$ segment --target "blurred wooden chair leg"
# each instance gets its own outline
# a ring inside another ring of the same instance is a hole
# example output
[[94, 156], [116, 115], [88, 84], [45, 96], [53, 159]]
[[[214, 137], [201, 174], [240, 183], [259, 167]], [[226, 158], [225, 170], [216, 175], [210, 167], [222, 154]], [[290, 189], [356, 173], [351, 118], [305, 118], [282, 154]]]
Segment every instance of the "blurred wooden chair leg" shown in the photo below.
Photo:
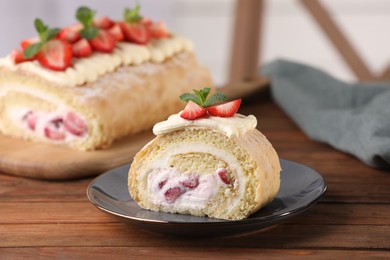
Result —
[[230, 65], [229, 72], [229, 81], [232, 82], [244, 80], [250, 80], [257, 77], [259, 60], [259, 53], [261, 38], [261, 29], [263, 6], [263, 0], [236, 0], [233, 34]]
[[264, 1], [262, 0], [236, 0], [235, 5], [235, 11], [234, 24], [232, 36], [232, 45], [229, 64], [229, 83], [223, 88], [229, 97], [242, 97], [268, 85], [268, 79], [259, 76], [259, 70], [260, 48], [261, 43], [263, 7]]
[[373, 75], [368, 67], [348, 40], [336, 24], [331, 18], [329, 13], [323, 5], [321, 5], [319, 1], [315, 0], [299, 0], [303, 5], [309, 12], [320, 26], [326, 34], [345, 61], [355, 75], [359, 80], [364, 81], [376, 80], [377, 78]]

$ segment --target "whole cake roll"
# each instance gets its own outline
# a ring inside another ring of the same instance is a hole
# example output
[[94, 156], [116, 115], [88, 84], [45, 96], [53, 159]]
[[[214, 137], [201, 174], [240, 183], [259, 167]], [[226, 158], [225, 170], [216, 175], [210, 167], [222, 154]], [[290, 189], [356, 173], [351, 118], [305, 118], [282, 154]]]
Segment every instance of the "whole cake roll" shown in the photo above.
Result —
[[57, 30], [48, 28], [37, 18], [35, 25], [40, 36], [21, 42], [23, 50], [15, 50], [7, 57], [0, 59], [0, 134], [35, 141], [61, 145], [84, 150], [91, 150], [108, 147], [114, 141], [122, 137], [148, 129], [171, 114], [180, 111], [184, 107], [177, 96], [184, 91], [188, 91], [199, 85], [211, 85], [212, 81], [208, 70], [197, 63], [191, 41], [180, 36], [172, 34], [160, 23], [155, 23], [138, 15], [139, 6], [134, 9], [126, 10], [123, 21], [114, 21], [106, 17], [94, 18], [94, 12], [85, 7], [79, 9], [76, 16], [81, 23]]
[[132, 197], [142, 208], [157, 211], [185, 214], [230, 220], [244, 219], [271, 201], [278, 192], [280, 185], [280, 163], [277, 153], [263, 134], [256, 129], [257, 121], [253, 115], [246, 116], [235, 113], [241, 100], [203, 107], [190, 101], [182, 112], [172, 115], [165, 121], [156, 124], [152, 130], [157, 137], [145, 146], [135, 157], [131, 165], [128, 178], [129, 191]]

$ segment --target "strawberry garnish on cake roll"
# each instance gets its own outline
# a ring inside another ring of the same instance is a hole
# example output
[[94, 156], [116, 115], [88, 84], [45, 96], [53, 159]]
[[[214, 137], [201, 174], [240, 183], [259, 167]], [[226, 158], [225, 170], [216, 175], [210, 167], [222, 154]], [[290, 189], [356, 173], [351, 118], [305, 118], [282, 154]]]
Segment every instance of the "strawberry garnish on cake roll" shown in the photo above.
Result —
[[151, 129], [155, 123], [164, 119], [169, 115], [183, 109], [184, 104], [176, 97], [200, 85], [212, 85], [212, 80], [208, 71], [197, 62], [191, 41], [168, 31], [163, 22], [155, 22], [141, 15], [139, 5], [132, 8], [125, 8], [122, 19], [116, 20], [104, 15], [97, 15], [97, 11], [85, 6], [78, 8], [75, 15], [76, 22], [62, 28], [52, 28], [37, 17], [34, 23], [38, 36], [29, 37], [21, 41], [21, 49], [16, 48], [6, 57], [0, 59], [0, 134], [27, 140], [65, 146], [82, 150], [94, 150], [108, 147], [116, 140], [128, 135]]
[[156, 137], [137, 153], [131, 165], [128, 178], [129, 191], [132, 197], [142, 208], [155, 211], [184, 214], [229, 220], [238, 220], [246, 218], [266, 205], [275, 198], [280, 186], [280, 164], [278, 156], [271, 144], [261, 132], [256, 129], [257, 119], [254, 115], [245, 116], [237, 113], [242, 99], [226, 101], [226, 96], [218, 92], [208, 98], [211, 88], [204, 88], [190, 93], [181, 94], [180, 99], [188, 103], [183, 111], [169, 116], [167, 120], [157, 123], [152, 130]]

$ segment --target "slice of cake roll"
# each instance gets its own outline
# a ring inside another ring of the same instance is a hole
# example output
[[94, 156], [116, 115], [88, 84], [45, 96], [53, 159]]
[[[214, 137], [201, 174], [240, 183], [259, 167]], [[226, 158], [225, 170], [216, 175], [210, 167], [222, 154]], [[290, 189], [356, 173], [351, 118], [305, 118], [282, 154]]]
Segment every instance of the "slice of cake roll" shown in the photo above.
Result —
[[158, 136], [145, 146], [135, 157], [130, 169], [128, 182], [131, 196], [143, 208], [156, 211], [185, 214], [230, 220], [239, 220], [247, 217], [268, 203], [274, 198], [280, 187], [280, 163], [277, 153], [265, 136], [256, 129], [257, 121], [253, 115], [245, 116], [235, 113], [241, 100], [238, 100], [204, 108], [206, 112], [200, 117], [188, 120], [186, 115], [198, 115], [201, 107], [190, 101], [185, 110], [178, 114], [174, 114], [165, 121], [156, 124], [153, 129], [154, 134]]

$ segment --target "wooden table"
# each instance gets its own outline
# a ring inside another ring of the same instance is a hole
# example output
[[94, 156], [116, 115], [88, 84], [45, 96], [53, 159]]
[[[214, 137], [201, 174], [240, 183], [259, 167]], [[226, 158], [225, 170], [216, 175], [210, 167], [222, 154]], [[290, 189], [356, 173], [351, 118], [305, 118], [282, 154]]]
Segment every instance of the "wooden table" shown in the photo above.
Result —
[[44, 258], [77, 259], [116, 258], [179, 258], [237, 258], [241, 259], [254, 258], [293, 258], [352, 259], [356, 257], [372, 258], [379, 257], [390, 259], [390, 173], [370, 168], [351, 156], [335, 150], [327, 145], [309, 140], [285, 114], [267, 98], [258, 94], [247, 101], [240, 111], [244, 114], [255, 114], [258, 118], [258, 127], [271, 141], [282, 158], [305, 164], [315, 169], [325, 177], [328, 185], [328, 191], [320, 202], [302, 214], [269, 230], [246, 236], [214, 238], [181, 238], [146, 232], [134, 226], [122, 223], [95, 208], [86, 198], [86, 188], [92, 178], [64, 182], [56, 181], [42, 181], [4, 175], [0, 175], [0, 259], [16, 259], [24, 257], [29, 259]]

